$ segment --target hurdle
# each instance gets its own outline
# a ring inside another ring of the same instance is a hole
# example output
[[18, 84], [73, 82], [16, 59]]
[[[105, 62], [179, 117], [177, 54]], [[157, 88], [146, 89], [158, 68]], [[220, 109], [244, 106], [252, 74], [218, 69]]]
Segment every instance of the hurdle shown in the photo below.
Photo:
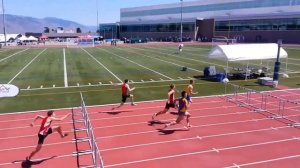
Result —
[[236, 104], [239, 106], [251, 109], [253, 112], [264, 113], [269, 117], [273, 119], [280, 120], [280, 119], [288, 121], [289, 123], [288, 125], [296, 127], [300, 126], [300, 102], [283, 98], [278, 96], [273, 95], [269, 92], [263, 92], [230, 83], [224, 83], [225, 87], [225, 100]]

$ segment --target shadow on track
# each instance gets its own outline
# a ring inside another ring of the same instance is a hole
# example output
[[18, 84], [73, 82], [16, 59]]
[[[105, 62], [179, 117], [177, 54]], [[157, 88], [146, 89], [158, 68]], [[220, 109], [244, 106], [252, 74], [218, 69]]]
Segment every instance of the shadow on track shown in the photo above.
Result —
[[110, 110], [112, 111], [102, 111], [97, 113], [105, 113], [111, 115], [116, 115], [121, 113], [132, 112], [134, 111], [132, 110], [117, 110], [119, 111], [115, 110]]
[[163, 133], [159, 135], [167, 135], [172, 134], [179, 131], [189, 131], [189, 129], [185, 128], [178, 128], [174, 129], [158, 129], [157, 128], [158, 132]]
[[30, 168], [34, 165], [38, 165], [48, 160], [55, 158], [57, 156], [51, 156], [53, 157], [46, 158], [44, 159], [31, 161], [27, 160], [18, 160], [11, 162], [14, 163], [20, 163], [21, 161], [21, 167], [24, 168]]

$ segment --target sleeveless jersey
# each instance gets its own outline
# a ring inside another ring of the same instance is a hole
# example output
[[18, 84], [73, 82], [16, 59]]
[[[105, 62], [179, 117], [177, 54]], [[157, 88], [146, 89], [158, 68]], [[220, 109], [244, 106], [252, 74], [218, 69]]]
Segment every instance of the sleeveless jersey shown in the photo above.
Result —
[[124, 83], [123, 83], [121, 87], [122, 91], [122, 95], [128, 95], [128, 86], [127, 88], [128, 84]]
[[184, 112], [183, 113], [187, 111], [186, 103], [187, 104], [188, 103], [186, 99], [187, 98], [183, 98], [179, 99], [179, 106], [178, 110], [179, 114], [180, 112]]
[[47, 117], [43, 119], [41, 125], [39, 132], [39, 134], [43, 135], [47, 135], [48, 131], [51, 126], [51, 124], [52, 120], [49, 125], [45, 126], [45, 124], [47, 120], [49, 117]]

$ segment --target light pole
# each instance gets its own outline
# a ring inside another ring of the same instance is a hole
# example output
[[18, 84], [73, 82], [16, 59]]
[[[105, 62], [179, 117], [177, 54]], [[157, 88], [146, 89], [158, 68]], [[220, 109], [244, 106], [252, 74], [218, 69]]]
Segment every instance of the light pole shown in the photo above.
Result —
[[180, 42], [182, 42], [182, 35], [183, 31], [182, 18], [182, 12], [183, 4], [183, 0], [179, 0], [181, 1], [181, 12], [180, 25]]
[[2, 0], [2, 4], [3, 18], [3, 29], [4, 33], [3, 31], [4, 35], [4, 46], [8, 45], [7, 44], [6, 40], [7, 42], [6, 37], [6, 31], [5, 18], [4, 2], [4, 0]]
[[96, 6], [97, 20], [97, 28], [96, 33], [98, 30], [99, 36], [101, 35], [100, 31], [99, 18], [98, 4], [98, 0], [96, 0]]
[[226, 13], [228, 16], [228, 21], [229, 27], [228, 25], [227, 39], [231, 38], [230, 37], [231, 25], [231, 14], [230, 13]]

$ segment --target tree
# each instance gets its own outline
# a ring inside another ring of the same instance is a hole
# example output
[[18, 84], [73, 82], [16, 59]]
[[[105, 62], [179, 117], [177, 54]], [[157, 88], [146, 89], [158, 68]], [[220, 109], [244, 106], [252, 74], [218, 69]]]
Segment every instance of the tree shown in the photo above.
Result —
[[76, 29], [76, 33], [82, 33], [81, 29], [79, 27], [77, 28]]
[[50, 31], [49, 27], [44, 27], [44, 33], [49, 33]]

